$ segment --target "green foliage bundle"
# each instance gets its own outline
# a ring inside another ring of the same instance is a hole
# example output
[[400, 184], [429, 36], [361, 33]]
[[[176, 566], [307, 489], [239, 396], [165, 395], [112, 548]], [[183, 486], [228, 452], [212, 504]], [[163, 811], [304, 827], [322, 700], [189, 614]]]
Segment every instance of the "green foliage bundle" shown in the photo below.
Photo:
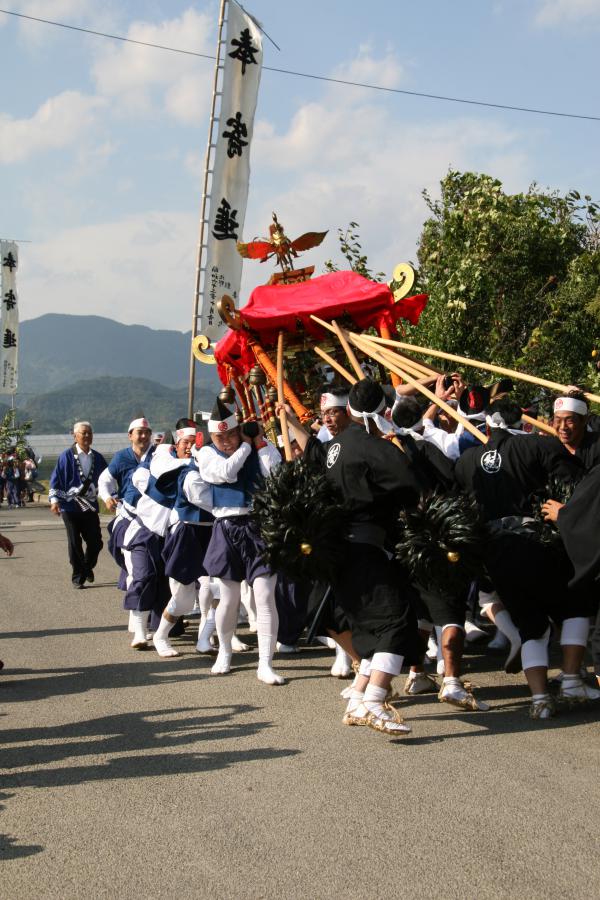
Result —
[[282, 572], [293, 580], [300, 579], [329, 582], [344, 563], [347, 547], [345, 540], [349, 519], [340, 494], [323, 473], [313, 468], [303, 458], [278, 466], [265, 480], [263, 486], [253, 497], [253, 515], [266, 546], [265, 559], [274, 571]]
[[414, 580], [426, 588], [438, 590], [445, 594], [465, 590], [469, 583], [482, 573], [485, 533], [476, 502], [471, 496], [459, 493], [445, 494], [437, 492], [422, 498], [416, 508], [401, 511], [399, 518], [399, 538], [395, 551], [396, 558], [406, 566]]

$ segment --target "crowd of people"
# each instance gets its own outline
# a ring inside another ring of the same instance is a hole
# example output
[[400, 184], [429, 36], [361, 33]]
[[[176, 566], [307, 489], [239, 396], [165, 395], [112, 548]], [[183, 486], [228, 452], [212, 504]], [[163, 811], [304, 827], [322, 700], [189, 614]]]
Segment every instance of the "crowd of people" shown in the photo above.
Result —
[[35, 480], [37, 477], [37, 466], [32, 453], [26, 452], [20, 455], [16, 447], [0, 454], [0, 508], [6, 499], [8, 509], [13, 509], [25, 506], [27, 502], [34, 502], [34, 495]]
[[[553, 401], [553, 435], [541, 434], [522, 421], [522, 408], [513, 398], [511, 382], [468, 387], [457, 372], [435, 381], [435, 396], [461, 411], [488, 438], [485, 444], [406, 386], [393, 388], [366, 377], [349, 388], [326, 383], [317, 399], [319, 413], [310, 429], [285, 407], [293, 452], [334, 485], [350, 521], [343, 538], [344, 556], [328, 584], [299, 582], [269, 567], [264, 536], [253, 513], [253, 498], [282, 464], [282, 453], [255, 422], [244, 422], [219, 398], [205, 426], [183, 417], [157, 444], [144, 417], [131, 421], [128, 446], [116, 453], [109, 464], [92, 448], [93, 432], [90, 422], [75, 423], [73, 446], [61, 455], [51, 478], [49, 497], [52, 511], [63, 518], [67, 533], [73, 585], [78, 590], [94, 580], [94, 570], [103, 542], [98, 513], [98, 497], [114, 515], [108, 527], [108, 548], [119, 567], [132, 650], [154, 649], [164, 659], [180, 655], [172, 640], [183, 617], [199, 611], [197, 652], [216, 654], [211, 674], [223, 677], [232, 671], [232, 654], [246, 647], [235, 634], [240, 608], [245, 607], [258, 644], [257, 679], [272, 686], [286, 683], [272, 662], [276, 653], [293, 652], [306, 626], [336, 652], [331, 674], [353, 679], [341, 693], [347, 704], [342, 722], [398, 736], [411, 730], [392, 701], [392, 679], [406, 669], [405, 695], [436, 692], [440, 701], [465, 710], [488, 710], [461, 675], [465, 641], [486, 635], [476, 623], [485, 619], [496, 628], [495, 646], [506, 648], [506, 672], [523, 671], [531, 694], [530, 715], [535, 719], [550, 719], [561, 705], [578, 706], [600, 699], [600, 691], [584, 667], [590, 635], [594, 672], [600, 682], [600, 624], [598, 620], [600, 431], [582, 392], [575, 387]], [[419, 578], [394, 556], [398, 514], [443, 493], [475, 497], [485, 529], [482, 574], [463, 588]], [[549, 649], [555, 639], [560, 644], [561, 669], [557, 698], [548, 685]], [[556, 535], [545, 541], [531, 524], [543, 519]], [[569, 486], [573, 496], [548, 494], [548, 486]], [[425, 671], [433, 657], [436, 674]]]

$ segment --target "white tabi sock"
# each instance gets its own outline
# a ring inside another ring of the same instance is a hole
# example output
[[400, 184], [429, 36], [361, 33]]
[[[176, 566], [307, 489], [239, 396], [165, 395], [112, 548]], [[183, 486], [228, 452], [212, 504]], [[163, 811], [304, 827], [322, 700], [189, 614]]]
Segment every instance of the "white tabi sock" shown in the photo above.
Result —
[[133, 628], [133, 637], [131, 645], [134, 649], [138, 647], [142, 648], [147, 646], [147, 639], [146, 632], [149, 615], [149, 611], [132, 611], [131, 613]]
[[179, 652], [173, 647], [168, 639], [168, 635], [174, 624], [162, 616], [158, 627], [152, 639], [153, 643], [158, 655], [165, 658], [179, 656]]
[[365, 693], [352, 688], [346, 709], [346, 713], [354, 716], [361, 717], [366, 716], [368, 711], [364, 703], [364, 694]]

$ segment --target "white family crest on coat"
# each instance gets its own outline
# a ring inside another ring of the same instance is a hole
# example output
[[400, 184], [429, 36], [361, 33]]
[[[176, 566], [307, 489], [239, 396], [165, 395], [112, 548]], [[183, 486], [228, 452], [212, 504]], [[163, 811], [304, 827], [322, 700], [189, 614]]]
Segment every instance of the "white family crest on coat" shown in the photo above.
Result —
[[341, 449], [341, 445], [337, 442], [328, 449], [326, 462], [327, 468], [331, 468], [336, 462], [340, 453]]
[[481, 458], [481, 465], [485, 472], [489, 474], [494, 474], [500, 471], [502, 463], [502, 457], [498, 450], [487, 450]]

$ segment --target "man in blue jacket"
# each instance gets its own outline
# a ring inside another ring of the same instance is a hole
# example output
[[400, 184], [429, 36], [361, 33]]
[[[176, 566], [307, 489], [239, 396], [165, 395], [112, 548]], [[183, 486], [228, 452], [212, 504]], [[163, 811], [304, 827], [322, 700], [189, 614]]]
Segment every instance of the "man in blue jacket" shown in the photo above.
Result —
[[[67, 532], [69, 558], [72, 569], [72, 583], [74, 588], [83, 589], [86, 581], [94, 582], [94, 568], [103, 545], [99, 520], [97, 496], [98, 477], [108, 465], [101, 454], [91, 449], [93, 432], [90, 422], [82, 421], [75, 423], [73, 431], [75, 443], [59, 456], [56, 466], [51, 475], [49, 497], [51, 511], [56, 515], [61, 515]], [[83, 543], [87, 546], [84, 552]]]

